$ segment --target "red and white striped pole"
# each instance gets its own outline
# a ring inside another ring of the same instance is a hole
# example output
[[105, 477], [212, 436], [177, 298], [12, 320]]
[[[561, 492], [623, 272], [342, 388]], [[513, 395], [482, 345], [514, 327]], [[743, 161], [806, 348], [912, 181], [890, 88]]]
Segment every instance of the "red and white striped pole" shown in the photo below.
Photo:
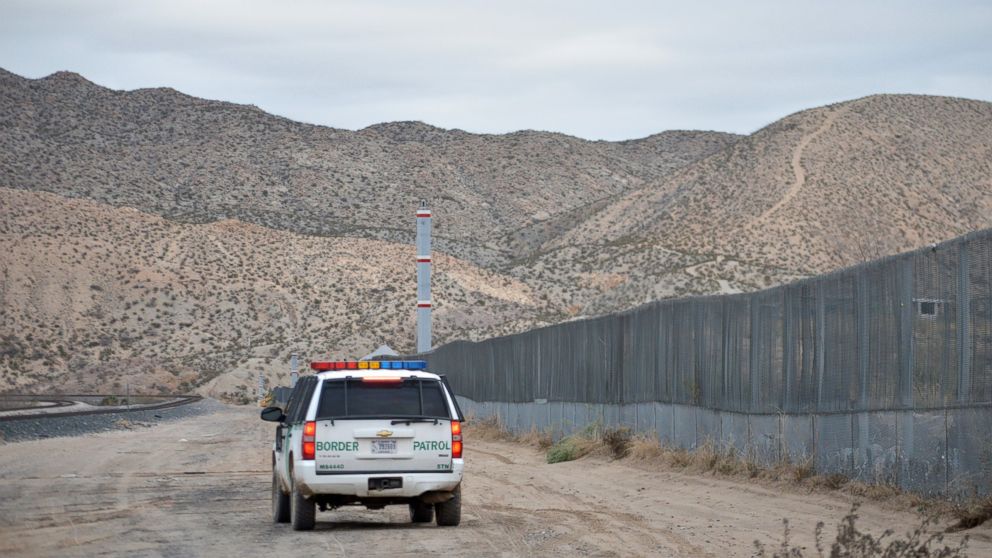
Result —
[[416, 347], [418, 353], [425, 353], [430, 351], [432, 347], [431, 312], [431, 222], [432, 214], [425, 199], [416, 213], [417, 234], [416, 239], [417, 293], [417, 316]]

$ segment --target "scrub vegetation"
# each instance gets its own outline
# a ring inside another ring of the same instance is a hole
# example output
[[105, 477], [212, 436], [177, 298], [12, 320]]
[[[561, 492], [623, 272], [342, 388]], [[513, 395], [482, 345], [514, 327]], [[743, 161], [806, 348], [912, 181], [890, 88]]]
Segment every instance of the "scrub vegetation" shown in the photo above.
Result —
[[[766, 467], [732, 449], [721, 449], [709, 441], [692, 450], [662, 445], [655, 436], [636, 433], [625, 427], [609, 428], [596, 421], [573, 434], [564, 436], [552, 430], [531, 430], [523, 434], [513, 434], [495, 415], [480, 419], [470, 418], [466, 428], [467, 436], [494, 441], [505, 441], [533, 447], [544, 453], [547, 464], [556, 464], [591, 457], [620, 460], [637, 468], [671, 470], [700, 475], [710, 475], [758, 481], [776, 486], [788, 486], [813, 492], [837, 491], [858, 500], [883, 502], [896, 508], [918, 510], [922, 519], [921, 525], [904, 539], [890, 539], [892, 532], [877, 539], [858, 531], [855, 527], [857, 504], [838, 528], [838, 537], [825, 556], [879, 556], [890, 557], [913, 556], [960, 556], [964, 554], [907, 554], [911, 548], [929, 548], [943, 540], [932, 533], [938, 519], [949, 518], [954, 522], [944, 532], [954, 532], [974, 528], [992, 519], [992, 497], [970, 499], [956, 503], [938, 499], [929, 499], [888, 484], [868, 484], [837, 474], [817, 474], [810, 459], [797, 462], [785, 461]], [[774, 550], [764, 549], [764, 556], [806, 556], [806, 554], [782, 554], [781, 548]], [[883, 554], [858, 554], [857, 549], [882, 548]], [[834, 547], [848, 553], [832, 554]]]
[[936, 515], [921, 515], [920, 523], [911, 531], [900, 537], [894, 530], [887, 530], [878, 536], [860, 530], [857, 525], [859, 504], [854, 503], [849, 512], [837, 526], [835, 538], [828, 548], [824, 541], [824, 522], [819, 522], [815, 529], [815, 555], [804, 547], [791, 545], [790, 540], [790, 527], [787, 519], [783, 520], [784, 532], [781, 544], [776, 548], [769, 548], [758, 540], [754, 542], [757, 558], [801, 558], [809, 556], [837, 558], [950, 558], [966, 556], [968, 537], [963, 537], [956, 547], [943, 544], [944, 534], [935, 528]]

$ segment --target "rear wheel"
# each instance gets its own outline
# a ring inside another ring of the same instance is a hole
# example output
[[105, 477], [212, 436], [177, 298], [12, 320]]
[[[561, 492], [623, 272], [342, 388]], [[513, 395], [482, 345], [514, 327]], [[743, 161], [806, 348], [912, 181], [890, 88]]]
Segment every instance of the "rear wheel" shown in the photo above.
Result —
[[307, 500], [299, 490], [297, 485], [294, 480], [290, 497], [290, 512], [292, 528], [298, 531], [312, 530], [315, 525], [316, 506], [314, 500]]
[[273, 521], [276, 523], [287, 523], [290, 519], [290, 495], [284, 493], [281, 488], [276, 470], [273, 467], [272, 484], [272, 509]]
[[432, 505], [417, 501], [409, 503], [411, 521], [414, 523], [428, 523], [434, 520], [434, 508]]
[[461, 490], [459, 485], [452, 493], [453, 497], [449, 500], [441, 503], [435, 504], [436, 522], [438, 526], [456, 526], [460, 524], [461, 508]]

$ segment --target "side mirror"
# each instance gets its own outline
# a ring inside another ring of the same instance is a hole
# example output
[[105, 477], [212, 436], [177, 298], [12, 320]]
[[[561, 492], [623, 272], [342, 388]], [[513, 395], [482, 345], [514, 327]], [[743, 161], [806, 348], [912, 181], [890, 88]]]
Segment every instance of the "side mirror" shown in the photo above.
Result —
[[281, 408], [274, 406], [270, 406], [262, 410], [260, 416], [262, 420], [272, 422], [284, 422], [285, 416]]

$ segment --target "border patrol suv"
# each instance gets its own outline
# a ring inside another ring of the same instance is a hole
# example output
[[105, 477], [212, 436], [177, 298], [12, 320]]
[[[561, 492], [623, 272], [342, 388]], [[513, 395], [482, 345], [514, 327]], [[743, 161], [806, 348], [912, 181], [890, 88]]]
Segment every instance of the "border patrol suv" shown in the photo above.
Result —
[[408, 504], [412, 521], [420, 524], [436, 520], [438, 526], [455, 526], [460, 523], [463, 462], [461, 428], [463, 417], [445, 377], [427, 372], [425, 361], [347, 361], [310, 363], [317, 374], [299, 379], [285, 410], [272, 406], [261, 411], [261, 419], [279, 423], [273, 448], [272, 509], [274, 522], [291, 522], [294, 530], [313, 530], [317, 507], [322, 511], [346, 505], [363, 505], [370, 509], [382, 509], [385, 505]]

